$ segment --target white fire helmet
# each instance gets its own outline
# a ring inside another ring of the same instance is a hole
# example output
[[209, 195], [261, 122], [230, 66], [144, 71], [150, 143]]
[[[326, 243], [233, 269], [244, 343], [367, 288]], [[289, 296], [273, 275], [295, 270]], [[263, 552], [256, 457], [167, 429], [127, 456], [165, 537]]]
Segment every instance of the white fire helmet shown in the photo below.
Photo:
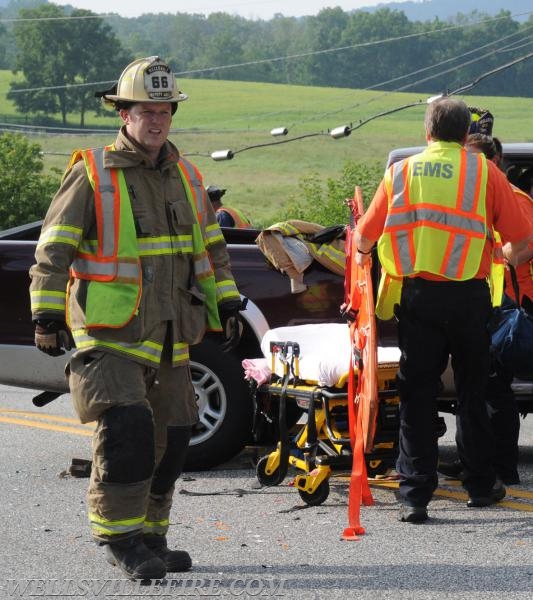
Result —
[[189, 97], [177, 89], [176, 79], [169, 66], [157, 56], [153, 56], [135, 60], [126, 67], [122, 73], [115, 88], [96, 94], [101, 95], [103, 103], [114, 107], [117, 102], [155, 102], [160, 103], [164, 102], [177, 103], [185, 100]]

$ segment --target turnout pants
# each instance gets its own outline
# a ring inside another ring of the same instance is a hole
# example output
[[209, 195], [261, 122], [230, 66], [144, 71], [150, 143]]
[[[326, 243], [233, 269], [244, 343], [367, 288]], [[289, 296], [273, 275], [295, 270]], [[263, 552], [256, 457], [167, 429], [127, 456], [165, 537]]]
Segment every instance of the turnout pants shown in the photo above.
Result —
[[189, 366], [171, 368], [170, 346], [165, 344], [160, 371], [135, 362], [125, 357], [97, 350], [74, 355], [70, 364], [69, 382], [74, 406], [82, 422], [97, 421], [92, 443], [92, 468], [87, 497], [89, 518], [94, 539], [102, 544], [117, 541], [141, 533], [165, 535], [168, 529], [174, 485], [182, 470], [193, 425], [198, 417]]
[[471, 496], [487, 495], [495, 482], [495, 476], [491, 463], [492, 440], [485, 397], [489, 371], [489, 353], [490, 341], [488, 325], [492, 312], [489, 288], [484, 280], [452, 281], [431, 281], [420, 278], [406, 278], [403, 283], [401, 301], [397, 313], [399, 321], [399, 344], [401, 355], [398, 376], [398, 387], [400, 399], [400, 424], [398, 470], [400, 477], [400, 494], [405, 504], [411, 506], [427, 506], [437, 485], [438, 439], [435, 425], [438, 413], [436, 401], [441, 377], [451, 358], [457, 397], [456, 422], [456, 439], [459, 457], [465, 468], [464, 486]]

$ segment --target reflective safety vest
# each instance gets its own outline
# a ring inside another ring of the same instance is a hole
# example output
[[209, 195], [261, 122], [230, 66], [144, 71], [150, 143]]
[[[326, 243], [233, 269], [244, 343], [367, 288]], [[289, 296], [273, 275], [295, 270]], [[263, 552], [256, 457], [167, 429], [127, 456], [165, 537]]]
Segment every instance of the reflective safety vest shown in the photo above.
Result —
[[71, 158], [70, 167], [79, 160], [84, 160], [89, 180], [94, 191], [96, 221], [98, 240], [95, 248], [80, 246], [71, 267], [71, 275], [76, 278], [89, 280], [85, 313], [86, 327], [95, 328], [107, 327], [118, 328], [125, 326], [132, 318], [138, 309], [141, 293], [142, 272], [133, 216], [125, 179], [122, 170], [103, 168], [104, 148], [90, 150], [76, 151]]
[[[435, 142], [425, 152], [396, 163], [386, 172], [385, 183], [389, 193], [389, 208], [383, 233], [378, 242], [378, 254], [384, 271], [378, 294], [376, 316], [387, 319], [392, 317], [394, 304], [399, 303], [403, 277], [428, 272], [452, 280], [465, 280], [473, 278], [478, 272], [486, 240], [494, 232], [487, 232], [485, 191], [488, 171], [485, 157], [481, 154], [470, 153], [463, 149], [450, 155], [449, 149], [457, 145], [444, 142]], [[500, 304], [503, 287], [503, 263], [500, 246], [495, 235], [495, 250], [490, 280], [494, 305]]]
[[234, 227], [240, 229], [245, 229], [253, 227], [250, 220], [239, 210], [235, 208], [225, 207], [226, 206], [217, 209], [216, 214], [225, 212], [230, 215], [234, 222]]
[[137, 239], [130, 199], [123, 171], [119, 169], [108, 169], [103, 166], [104, 153], [110, 147], [78, 151], [72, 155], [70, 166], [83, 158], [91, 186], [94, 190], [97, 236], [96, 245], [86, 240], [82, 242], [71, 267], [71, 275], [76, 278], [89, 280], [85, 312], [87, 328], [119, 328], [125, 326], [137, 312], [142, 290], [142, 270], [139, 257], [144, 254], [157, 254], [162, 244], [178, 245], [183, 252], [192, 251], [195, 275], [201, 290], [205, 294], [209, 329], [220, 330], [221, 326], [216, 301], [223, 296], [226, 282], [217, 283], [206, 249], [206, 243], [212, 243], [223, 237], [218, 224], [205, 228], [206, 237], [205, 241], [199, 223], [203, 223], [206, 210], [205, 194], [195, 167], [182, 157], [177, 165], [188, 200], [198, 221], [192, 227], [192, 240], [186, 235], [154, 240]]

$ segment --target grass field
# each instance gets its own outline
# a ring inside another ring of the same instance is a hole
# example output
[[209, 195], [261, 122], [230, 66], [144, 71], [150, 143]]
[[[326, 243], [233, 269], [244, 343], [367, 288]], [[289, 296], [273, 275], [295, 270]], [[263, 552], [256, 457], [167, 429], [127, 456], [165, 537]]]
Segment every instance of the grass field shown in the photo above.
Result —
[[[426, 95], [240, 82], [183, 79], [179, 81], [179, 88], [189, 95], [189, 100], [181, 104], [174, 118], [170, 139], [201, 169], [206, 184], [215, 183], [228, 189], [225, 199], [227, 203], [242, 208], [257, 224], [269, 224], [287, 200], [298, 196], [300, 179], [316, 174], [323, 182], [338, 177], [346, 161], [385, 161], [390, 148], [424, 143], [423, 123]], [[469, 105], [487, 107], [495, 116], [494, 134], [504, 141], [533, 141], [533, 100], [528, 98], [481, 97], [467, 95], [462, 97]], [[26, 134], [43, 148], [46, 169], [63, 169], [72, 149], [98, 146], [113, 140], [115, 131], [120, 126], [118, 117], [105, 118], [87, 114], [86, 127], [110, 128], [109, 134], [38, 133]], [[15, 77], [9, 72], [0, 70], [0, 122], [8, 122], [18, 118], [12, 104], [6, 100], [9, 83]], [[339, 126], [355, 127], [368, 119], [372, 120], [352, 132], [348, 138], [333, 140], [327, 131]], [[215, 162], [209, 157], [212, 151], [230, 149], [236, 154], [232, 161]], [[274, 139], [269, 133], [275, 127], [288, 127], [288, 136]], [[382, 113], [412, 103], [419, 104], [387, 116], [372, 118]], [[69, 126], [79, 127], [79, 115], [68, 116]], [[282, 143], [267, 147], [250, 148], [277, 141]], [[311, 136], [300, 140], [293, 139], [305, 135]]]

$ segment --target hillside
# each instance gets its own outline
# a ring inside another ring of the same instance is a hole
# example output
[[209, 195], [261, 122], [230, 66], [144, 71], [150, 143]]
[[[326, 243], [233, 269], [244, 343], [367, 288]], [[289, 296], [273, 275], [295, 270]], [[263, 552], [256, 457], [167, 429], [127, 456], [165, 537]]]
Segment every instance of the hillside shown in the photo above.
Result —
[[[270, 223], [290, 201], [301, 196], [301, 181], [314, 181], [325, 198], [328, 178], [338, 182], [348, 161], [384, 165], [390, 148], [424, 143], [423, 122], [425, 98], [415, 94], [395, 93], [303, 86], [190, 79], [180, 79], [180, 88], [189, 95], [189, 100], [181, 105], [174, 118], [171, 139], [202, 171], [207, 185], [216, 184], [227, 189], [227, 203], [245, 210], [256, 223]], [[533, 141], [533, 113], [530, 109], [531, 99], [525, 98], [482, 97], [469, 95], [462, 98], [471, 105], [489, 107], [495, 116], [494, 133], [504, 141]], [[108, 134], [62, 135], [40, 132], [30, 137], [43, 148], [46, 168], [64, 169], [72, 149], [104, 145], [113, 140], [115, 132], [113, 128]], [[349, 137], [333, 140], [327, 130], [345, 125], [356, 127]], [[115, 117], [106, 119], [91, 117], [90, 126], [119, 128], [119, 120]], [[232, 160], [217, 162], [209, 158], [212, 151], [230, 149], [236, 154]], [[375, 116], [410, 103], [417, 105], [389, 115], [373, 119], [363, 126], [358, 124]], [[284, 138], [273, 138], [269, 133], [275, 127], [286, 127], [290, 130]], [[0, 120], [11, 110], [0, 93]], [[3, 72], [5, 83], [10, 73]]]

